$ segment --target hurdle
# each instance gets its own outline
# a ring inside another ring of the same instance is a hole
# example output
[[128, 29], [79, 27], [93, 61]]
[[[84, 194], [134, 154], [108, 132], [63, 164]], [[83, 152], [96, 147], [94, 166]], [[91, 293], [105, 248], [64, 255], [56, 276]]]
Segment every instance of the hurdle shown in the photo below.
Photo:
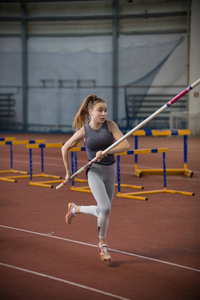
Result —
[[[0, 145], [3, 146], [7, 144], [4, 142], [8, 142], [16, 140], [15, 139], [15, 137], [1, 137], [0, 140]], [[9, 170], [0, 170], [0, 174], [3, 173], [8, 173], [11, 171]], [[12, 157], [11, 154], [10, 156]], [[12, 174], [12, 171], [11, 172]]]
[[[139, 200], [141, 200], [145, 201], [149, 199], [146, 197], [142, 197], [135, 195], [135, 192], [127, 193], [121, 193], [121, 186], [123, 187], [121, 184], [120, 183], [121, 179], [120, 172], [120, 156], [123, 155], [132, 155], [145, 154], [156, 153], [160, 153], [167, 152], [168, 150], [168, 148], [159, 148], [155, 149], [139, 149], [129, 150], [121, 153], [117, 153], [117, 165], [118, 183], [118, 190], [117, 197], [128, 198]], [[124, 186], [124, 187], [128, 188], [132, 187], [128, 185]], [[146, 192], [143, 193], [146, 194]]]
[[[53, 188], [53, 184], [60, 183], [63, 181], [61, 176], [46, 174], [44, 172], [44, 148], [60, 148], [65, 144], [63, 143], [43, 143], [39, 144], [30, 144], [26, 146], [29, 151], [30, 172], [30, 180], [29, 185], [34, 186], [49, 188]], [[33, 175], [32, 153], [32, 149], [40, 149], [41, 153], [41, 172], [42, 173]], [[33, 181], [33, 178], [48, 178], [55, 179], [57, 180], [38, 181]], [[71, 152], [78, 151], [82, 151], [81, 148], [83, 147], [74, 147], [69, 150]]]
[[[76, 177], [72, 179], [72, 182], [71, 191], [75, 191], [82, 192], [91, 193], [89, 186], [83, 186], [75, 187], [75, 182], [86, 183], [87, 183], [87, 180], [85, 179], [81, 179]], [[77, 171], [77, 151], [86, 151], [86, 148], [84, 147], [77, 147], [74, 149], [76, 149], [75, 151], [71, 151], [71, 165], [72, 173], [73, 175], [74, 171]]]
[[[87, 180], [76, 178], [78, 177], [76, 177], [72, 179], [72, 185], [71, 190], [74, 191], [82, 192], [91, 193], [90, 187], [88, 186], [83, 186], [75, 187], [75, 182], [87, 183]], [[71, 161], [72, 173], [76, 172], [77, 170], [77, 151], [72, 151], [71, 154]], [[143, 186], [133, 185], [129, 185], [120, 183], [120, 187], [130, 188], [135, 189], [144, 189], [144, 187]], [[85, 147], [81, 147], [79, 151], [86, 151]], [[114, 186], [119, 188], [119, 184], [118, 181]], [[75, 169], [74, 167], [75, 164]]]
[[[1, 137], [0, 140], [0, 145], [5, 145], [5, 142], [12, 141], [16, 140], [15, 139], [15, 137]], [[7, 173], [11, 171], [9, 170], [10, 171], [7, 170], [0, 170], [0, 173]]]
[[[166, 157], [166, 152], [168, 152], [168, 149], [162, 148], [158, 149], [151, 149], [151, 152], [147, 152], [150, 153], [162, 153], [163, 157], [163, 172], [164, 188], [159, 190], [154, 190], [141, 192], [125, 193], [121, 193], [119, 187], [117, 197], [127, 198], [139, 200], [148, 200], [148, 198], [144, 197], [143, 199], [139, 196], [151, 194], [166, 193], [177, 194], [182, 195], [193, 196], [196, 194], [191, 192], [173, 190], [167, 189], [166, 172], [166, 160], [165, 155]], [[124, 154], [142, 154], [136, 152], [141, 150], [132, 150], [132, 152], [130, 152], [131, 150], [127, 151], [123, 152], [125, 153], [121, 153], [121, 155]], [[120, 182], [120, 169], [118, 170], [119, 176], [118, 182]], [[120, 159], [118, 155], [118, 160]]]
[[17, 179], [29, 178], [29, 172], [25, 171], [15, 170], [13, 168], [13, 146], [16, 145], [23, 145], [39, 143], [45, 143], [46, 141], [45, 139], [33, 140], [15, 140], [15, 138], [5, 138], [5, 140], [4, 141], [0, 141], [0, 146], [4, 146], [9, 145], [10, 147], [10, 169], [6, 170], [0, 170], [0, 172], [1, 174], [6, 173], [23, 174], [19, 176], [8, 176], [0, 177], [0, 181], [2, 181], [13, 182], [13, 183], [17, 182]]
[[[44, 172], [44, 148], [51, 148], [62, 147], [63, 145], [63, 143], [41, 143], [39, 144], [30, 144], [25, 147], [28, 149], [29, 149], [29, 153], [30, 173], [30, 180], [29, 185], [34, 186], [50, 188], [53, 188], [53, 183], [59, 183], [62, 181], [59, 179], [63, 178], [61, 176], [46, 174]], [[41, 172], [42, 173], [33, 175], [32, 153], [32, 151], [33, 149], [40, 149], [41, 155]], [[47, 178], [56, 179], [58, 180], [39, 181], [33, 182], [33, 178]]]
[[[139, 130], [135, 131], [132, 135], [135, 136], [135, 149], [138, 149], [138, 136], [183, 136], [183, 147], [184, 163], [183, 168], [177, 169], [166, 169], [166, 174], [169, 175], [184, 175], [188, 177], [192, 177], [193, 175], [193, 171], [189, 170], [187, 166], [187, 143], [188, 137], [191, 133], [190, 130], [186, 129], [187, 130], [182, 130], [176, 129], [178, 130]], [[141, 177], [143, 175], [163, 175], [163, 169], [139, 169], [138, 166], [138, 155], [135, 155], [135, 174], [137, 177]]]

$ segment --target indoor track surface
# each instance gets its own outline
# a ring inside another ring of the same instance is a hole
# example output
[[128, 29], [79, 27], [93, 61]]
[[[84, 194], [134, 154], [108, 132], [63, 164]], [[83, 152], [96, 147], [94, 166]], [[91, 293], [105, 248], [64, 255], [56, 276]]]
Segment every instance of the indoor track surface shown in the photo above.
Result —
[[[67, 211], [67, 204], [72, 201], [79, 205], [88, 205], [95, 204], [92, 194], [79, 192], [71, 190], [71, 183], [66, 184], [63, 188], [56, 190], [56, 183], [52, 189], [28, 185], [31, 178], [18, 179], [16, 183], [0, 181], [0, 240], [0, 273], [1, 279], [0, 296], [2, 300], [81, 299], [89, 299], [176, 300], [195, 300], [200, 299], [200, 179], [200, 137], [188, 137], [188, 168], [195, 173], [192, 178], [182, 175], [167, 175], [167, 188], [176, 191], [188, 191], [196, 194], [192, 196], [166, 193], [152, 194], [146, 195], [149, 201], [142, 201], [117, 197], [117, 187], [113, 201], [107, 238], [108, 246], [112, 258], [112, 262], [102, 262], [99, 257], [97, 248], [98, 240], [96, 218], [85, 215], [79, 215], [73, 219], [71, 226], [65, 223], [65, 215]], [[166, 168], [183, 168], [183, 138], [179, 136], [175, 137], [139, 137], [139, 149], [165, 147], [169, 149], [166, 155]], [[146, 191], [163, 189], [163, 175], [145, 175], [139, 178], [134, 175], [134, 156], [121, 156], [121, 183], [143, 186]], [[60, 148], [45, 148], [44, 153], [44, 173], [65, 177], [65, 171], [62, 161]], [[13, 169], [29, 171], [29, 152], [25, 145], [14, 145], [13, 150]], [[65, 142], [70, 136], [62, 134], [53, 135], [47, 134], [5, 134], [4, 137], [14, 136], [16, 140], [46, 139], [46, 143]], [[162, 154], [140, 154], [138, 166], [144, 168], [162, 168]], [[8, 170], [10, 166], [10, 146], [0, 146], [0, 170]], [[33, 174], [41, 173], [41, 162], [40, 149], [33, 149]], [[79, 152], [78, 157], [78, 168], [83, 166], [87, 161], [86, 152]], [[0, 177], [19, 175], [19, 174], [0, 173]], [[134, 137], [129, 138], [132, 150], [134, 146]], [[43, 178], [33, 178], [33, 181], [46, 180]], [[81, 173], [78, 177], [85, 179], [85, 174]], [[75, 186], [86, 185], [76, 182]], [[124, 187], [123, 192], [128, 191]]]

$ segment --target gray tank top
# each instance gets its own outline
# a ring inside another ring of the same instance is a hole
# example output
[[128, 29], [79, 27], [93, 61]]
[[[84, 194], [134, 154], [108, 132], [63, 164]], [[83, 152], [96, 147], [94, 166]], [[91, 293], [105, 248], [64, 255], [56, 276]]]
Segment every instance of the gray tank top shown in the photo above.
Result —
[[[88, 122], [84, 127], [85, 131], [85, 146], [87, 154], [89, 161], [93, 159], [96, 155], [96, 152], [102, 150], [102, 151], [109, 147], [109, 146], [115, 142], [114, 138], [112, 134], [108, 129], [107, 125], [107, 121], [105, 121], [99, 129], [95, 130], [90, 127]], [[103, 158], [100, 162], [96, 162], [96, 163], [104, 165], [110, 165], [114, 163], [115, 162], [115, 158], [114, 154], [108, 154], [107, 156]]]

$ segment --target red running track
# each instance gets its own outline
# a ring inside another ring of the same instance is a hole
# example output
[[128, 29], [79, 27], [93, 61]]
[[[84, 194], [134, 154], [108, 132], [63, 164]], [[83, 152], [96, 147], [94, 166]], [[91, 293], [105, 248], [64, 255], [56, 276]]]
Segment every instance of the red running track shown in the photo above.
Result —
[[[171, 189], [195, 192], [195, 196], [190, 196], [171, 194], [162, 194], [148, 195], [149, 201], [141, 201], [114, 197], [107, 239], [113, 262], [105, 263], [98, 258], [96, 219], [85, 215], [80, 215], [76, 217], [71, 225], [66, 225], [64, 218], [69, 201], [86, 205], [95, 204], [91, 194], [76, 192], [72, 192], [69, 184], [60, 190], [29, 186], [29, 178], [20, 180], [16, 183], [0, 182], [0, 200], [1, 210], [0, 233], [1, 243], [0, 249], [1, 299], [113, 299], [132, 299], [177, 300], [200, 299], [200, 246], [199, 231], [200, 219], [199, 215], [200, 203], [200, 159], [199, 155], [200, 139], [189, 137], [188, 142], [188, 167], [194, 171], [193, 178], [182, 176], [167, 176], [167, 187]], [[181, 168], [183, 164], [182, 152], [183, 142], [181, 138], [161, 138], [145, 137], [140, 139], [140, 148], [168, 147], [169, 151], [166, 155], [167, 167]], [[146, 190], [163, 189], [163, 176], [145, 176], [138, 178], [133, 175], [134, 165], [134, 156], [121, 157], [121, 181], [128, 184], [143, 185]], [[65, 176], [61, 158], [60, 148], [54, 149], [45, 149], [45, 173]], [[14, 169], [29, 170], [29, 161], [28, 150], [23, 146], [15, 146], [14, 151]], [[139, 157], [139, 166], [144, 167], [162, 167], [162, 154], [151, 154]], [[60, 135], [15, 135], [17, 140], [22, 139], [46, 138], [47, 142], [64, 142], [68, 136]], [[0, 170], [9, 169], [9, 147], [0, 147]], [[33, 173], [40, 173], [40, 153], [36, 148], [33, 154]], [[86, 161], [85, 153], [79, 153], [79, 164], [80, 168]], [[133, 146], [133, 138], [130, 141]], [[82, 174], [81, 179], [86, 175]]]

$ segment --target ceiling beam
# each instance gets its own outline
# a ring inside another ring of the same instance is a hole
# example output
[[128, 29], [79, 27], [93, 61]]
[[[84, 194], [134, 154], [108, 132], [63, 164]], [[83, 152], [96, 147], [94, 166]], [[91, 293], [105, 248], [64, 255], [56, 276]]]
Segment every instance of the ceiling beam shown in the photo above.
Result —
[[136, 19], [146, 18], [144, 19], [153, 18], [173, 17], [182, 16], [187, 16], [187, 11], [180, 11], [182, 12], [177, 12], [157, 13], [150, 13], [146, 12], [141, 14], [134, 14], [118, 15], [112, 16], [114, 15], [101, 15], [81, 16], [23, 16], [25, 17], [19, 16], [0, 16], [0, 21], [10, 21], [8, 22], [15, 21], [13, 22], [22, 21], [27, 21], [31, 22], [38, 21], [76, 21], [97, 20], [103, 20], [124, 19]]

